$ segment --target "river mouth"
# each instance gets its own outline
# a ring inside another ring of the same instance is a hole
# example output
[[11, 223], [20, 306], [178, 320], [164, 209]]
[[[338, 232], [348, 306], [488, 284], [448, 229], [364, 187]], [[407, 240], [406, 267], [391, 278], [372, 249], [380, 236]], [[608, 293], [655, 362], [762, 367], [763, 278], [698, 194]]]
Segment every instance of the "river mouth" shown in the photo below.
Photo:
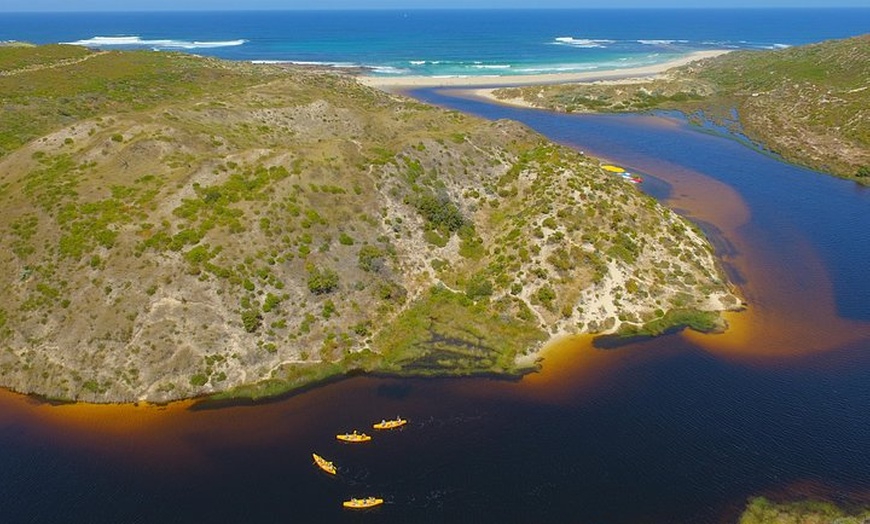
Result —
[[[860, 272], [870, 265], [870, 243], [860, 228], [870, 217], [870, 197], [842, 182], [782, 164], [740, 145], [697, 132], [678, 121], [648, 116], [570, 116], [498, 107], [427, 91], [414, 96], [492, 118], [517, 118], [558, 141], [641, 172], [662, 201], [703, 226], [750, 307], [728, 315], [729, 331], [708, 335], [685, 331], [606, 350], [594, 348], [591, 337], [570, 337], [554, 341], [545, 352], [541, 371], [512, 382], [487, 379], [408, 379], [356, 376], [268, 404], [192, 411], [190, 401], [162, 406], [47, 405], [8, 393], [0, 394], [0, 437], [7, 452], [1, 460], [11, 521], [24, 521], [38, 514], [42, 521], [159, 521], [340, 522], [367, 517], [342, 512], [339, 501], [353, 496], [380, 495], [388, 502], [372, 515], [385, 522], [734, 522], [750, 496], [819, 497], [870, 504], [870, 431], [866, 422], [870, 377], [870, 282]], [[377, 435], [369, 445], [355, 447], [335, 442], [335, 433], [370, 430], [371, 423], [399, 415], [411, 421], [403, 430]], [[338, 464], [338, 478], [326, 478], [310, 464], [313, 451]]]

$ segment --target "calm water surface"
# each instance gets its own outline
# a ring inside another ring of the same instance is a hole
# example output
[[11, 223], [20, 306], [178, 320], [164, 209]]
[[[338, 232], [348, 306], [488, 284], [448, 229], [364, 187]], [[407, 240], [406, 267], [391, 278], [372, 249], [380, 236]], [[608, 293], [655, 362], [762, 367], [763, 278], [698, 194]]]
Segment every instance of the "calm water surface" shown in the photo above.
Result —
[[[849, 183], [781, 163], [727, 139], [700, 133], [677, 120], [647, 116], [570, 116], [487, 105], [448, 92], [424, 91], [414, 96], [488, 117], [518, 119], [558, 141], [624, 165], [646, 176], [643, 188], [700, 223], [718, 247], [723, 263], [749, 300], [748, 311], [730, 316], [732, 328], [726, 336], [674, 335], [613, 350], [596, 350], [583, 338], [560, 342], [547, 353], [542, 372], [515, 382], [480, 379], [412, 380], [356, 377], [268, 404], [204, 410], [181, 404], [165, 407], [45, 406], [11, 394], [0, 396], [0, 512], [3, 522], [252, 522], [470, 522], [705, 523], [734, 522], [749, 496], [760, 494], [791, 498], [820, 496], [843, 502], [870, 503], [870, 280], [865, 273], [870, 264], [870, 193]], [[340, 445], [332, 435], [398, 414], [411, 418], [410, 426], [362, 446]], [[384, 495], [388, 503], [373, 512], [349, 513], [339, 508], [342, 499], [370, 494]], [[338, 463], [339, 478], [326, 477], [311, 465], [312, 450]]]

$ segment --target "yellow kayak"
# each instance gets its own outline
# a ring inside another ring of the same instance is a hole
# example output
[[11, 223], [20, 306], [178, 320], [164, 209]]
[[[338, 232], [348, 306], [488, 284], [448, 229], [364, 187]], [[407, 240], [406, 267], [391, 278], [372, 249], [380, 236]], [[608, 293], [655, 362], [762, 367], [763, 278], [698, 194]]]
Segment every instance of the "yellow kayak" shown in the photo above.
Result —
[[315, 453], [312, 453], [312, 456], [316, 465], [325, 472], [330, 474], [335, 475], [337, 471], [335, 466], [332, 462], [327, 460]]
[[373, 507], [378, 505], [383, 504], [384, 500], [380, 498], [372, 497], [368, 497], [364, 498], [352, 498], [349, 500], [343, 502], [343, 507], [347, 508], [356, 509], [361, 509]]
[[338, 434], [336, 436], [337, 439], [342, 441], [349, 442], [365, 442], [371, 440], [371, 436], [369, 436], [364, 433], [358, 433], [355, 429], [352, 433]]
[[613, 172], [616, 173], [621, 173], [625, 171], [626, 170], [618, 166], [612, 165], [602, 165], [601, 168], [607, 171]]
[[373, 429], [384, 430], [392, 429], [400, 427], [404, 425], [408, 422], [406, 419], [402, 419], [400, 416], [395, 419], [389, 420], [382, 420], [381, 422], [373, 424]]

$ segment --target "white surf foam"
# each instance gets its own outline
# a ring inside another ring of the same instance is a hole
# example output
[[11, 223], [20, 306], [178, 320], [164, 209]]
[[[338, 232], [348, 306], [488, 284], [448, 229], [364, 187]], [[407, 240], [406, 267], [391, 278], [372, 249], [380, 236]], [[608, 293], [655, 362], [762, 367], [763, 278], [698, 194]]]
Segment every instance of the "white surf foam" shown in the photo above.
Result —
[[676, 39], [639, 39], [635, 42], [645, 45], [657, 45], [661, 46], [666, 45], [681, 44], [685, 44], [689, 42], [688, 40]]
[[494, 70], [498, 70], [509, 69], [513, 66], [506, 64], [496, 64], [488, 65], [482, 64], [478, 64], [471, 67], [475, 69]]
[[251, 60], [250, 63], [268, 65], [280, 65], [284, 64], [289, 65], [317, 66], [339, 68], [354, 68], [363, 67], [358, 64], [349, 62], [339, 62], [317, 61], [282, 60]]
[[568, 45], [573, 47], [586, 48], [599, 48], [606, 47], [607, 44], [611, 44], [615, 42], [614, 40], [600, 39], [582, 39], [566, 36], [562, 37], [558, 37], [554, 39], [555, 43], [561, 45]]
[[248, 42], [244, 39], [220, 41], [191, 41], [168, 39], [144, 39], [138, 36], [96, 36], [89, 39], [85, 39], [69, 42], [63, 42], [64, 44], [91, 47], [142, 47], [156, 49], [202, 49], [239, 46]]

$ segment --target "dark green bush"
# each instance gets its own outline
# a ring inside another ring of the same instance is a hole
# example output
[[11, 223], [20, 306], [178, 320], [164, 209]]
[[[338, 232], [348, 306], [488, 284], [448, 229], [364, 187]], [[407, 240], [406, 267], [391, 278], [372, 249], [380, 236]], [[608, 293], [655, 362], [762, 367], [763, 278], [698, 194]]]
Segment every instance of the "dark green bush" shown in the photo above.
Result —
[[333, 291], [338, 287], [339, 277], [337, 273], [333, 270], [328, 268], [324, 269], [318, 268], [313, 268], [309, 271], [308, 286], [309, 290], [315, 294], [325, 294]]
[[256, 331], [260, 325], [262, 318], [258, 311], [251, 309], [247, 309], [241, 312], [242, 321], [244, 328], [248, 333], [252, 333]]

